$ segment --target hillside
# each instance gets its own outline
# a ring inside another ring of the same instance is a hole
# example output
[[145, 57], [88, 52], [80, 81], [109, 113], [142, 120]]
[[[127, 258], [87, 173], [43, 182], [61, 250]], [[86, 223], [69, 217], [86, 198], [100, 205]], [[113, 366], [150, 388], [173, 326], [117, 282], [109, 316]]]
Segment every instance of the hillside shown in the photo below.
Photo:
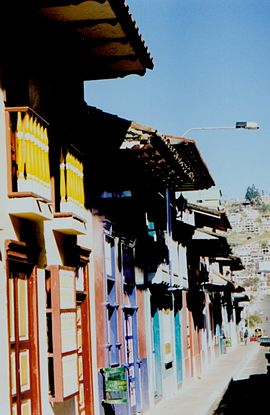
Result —
[[250, 274], [256, 274], [261, 271], [266, 272], [270, 272], [270, 269], [265, 269], [267, 263], [270, 267], [270, 205], [265, 203], [255, 204], [250, 204], [246, 202], [232, 203], [233, 204], [227, 203], [225, 209], [230, 223], [232, 227], [228, 232], [226, 236], [234, 254], [240, 257], [244, 266], [246, 271]]
[[241, 246], [252, 243], [258, 243], [262, 245], [267, 244], [270, 240], [270, 231], [266, 231], [258, 234], [243, 233], [232, 230], [228, 232], [227, 237], [228, 241], [232, 246], [236, 246], [241, 245]]

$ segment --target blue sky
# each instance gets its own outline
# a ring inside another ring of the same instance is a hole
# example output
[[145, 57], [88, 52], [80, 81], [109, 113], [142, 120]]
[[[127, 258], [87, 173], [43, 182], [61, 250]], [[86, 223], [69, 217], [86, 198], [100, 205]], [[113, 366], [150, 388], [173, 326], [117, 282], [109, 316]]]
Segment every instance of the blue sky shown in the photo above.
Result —
[[259, 131], [237, 130], [191, 131], [187, 137], [194, 139], [205, 162], [216, 184], [222, 191], [224, 199], [244, 197], [247, 187], [253, 184], [266, 194], [270, 194], [270, 26], [270, 0], [126, 0], [132, 15], [154, 61], [154, 69], [148, 71], [143, 77], [135, 75], [120, 79], [86, 82], [85, 87], [85, 98], [88, 104], [124, 118], [156, 128], [161, 133], [181, 136], [188, 128], [215, 126], [234, 126], [236, 121], [256, 121], [260, 127]]

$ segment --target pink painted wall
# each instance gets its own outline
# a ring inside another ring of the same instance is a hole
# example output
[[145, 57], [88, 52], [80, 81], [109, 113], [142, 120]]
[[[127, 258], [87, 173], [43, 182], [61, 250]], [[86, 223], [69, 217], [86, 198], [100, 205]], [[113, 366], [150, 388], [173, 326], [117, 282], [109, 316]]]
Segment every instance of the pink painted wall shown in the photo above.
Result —
[[[106, 344], [106, 325], [105, 314], [106, 310], [104, 304], [105, 300], [104, 296], [105, 292], [105, 282], [103, 266], [103, 231], [102, 218], [95, 216], [93, 218], [93, 231], [95, 235], [94, 243], [92, 251], [92, 257], [94, 261], [94, 279], [96, 318], [97, 348], [97, 364], [98, 368], [107, 367], [107, 360], [105, 344]], [[90, 290], [94, 288], [91, 286]]]

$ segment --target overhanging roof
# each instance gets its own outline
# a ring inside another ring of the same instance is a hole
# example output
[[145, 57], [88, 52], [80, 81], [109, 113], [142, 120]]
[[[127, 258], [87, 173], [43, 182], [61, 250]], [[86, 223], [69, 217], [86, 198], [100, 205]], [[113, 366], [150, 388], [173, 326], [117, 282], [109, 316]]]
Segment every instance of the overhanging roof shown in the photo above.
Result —
[[241, 258], [233, 255], [229, 255], [227, 258], [217, 257], [216, 256], [215, 261], [220, 263], [225, 266], [230, 266], [230, 269], [233, 271], [237, 271], [245, 269], [244, 264], [243, 266]]
[[199, 206], [191, 203], [187, 203], [187, 209], [188, 209], [194, 212], [195, 222], [195, 227], [200, 228], [206, 227], [223, 231], [228, 231], [226, 230], [231, 229], [231, 225], [225, 212], [217, 210]]
[[[168, 139], [160, 134], [153, 128], [106, 113], [93, 107], [87, 107], [86, 119], [82, 122], [87, 126], [82, 137], [90, 136], [91, 140], [91, 151], [89, 151], [89, 142], [84, 140], [80, 143], [75, 143], [82, 153], [86, 154], [89, 162], [86, 169], [90, 177], [96, 176], [96, 180], [91, 185], [93, 192], [96, 196], [103, 192], [121, 192], [129, 190], [137, 194], [145, 194], [161, 192], [168, 188], [177, 191], [185, 189], [195, 190], [212, 186], [212, 179], [209, 173], [200, 177], [199, 167], [205, 168], [204, 162], [201, 160], [199, 152], [192, 158], [185, 157], [185, 150], [180, 154], [170, 143]], [[104, 176], [104, 170], [110, 173]], [[187, 146], [191, 142], [187, 140]]]
[[164, 136], [170, 144], [174, 149], [184, 163], [191, 164], [193, 165], [193, 172], [194, 178], [197, 184], [196, 189], [189, 189], [187, 188], [182, 190], [202, 190], [207, 189], [215, 185], [215, 183], [209, 172], [208, 168], [202, 157], [194, 140], [188, 139], [182, 137], [178, 137], [167, 135]]
[[194, 226], [177, 219], [173, 222], [172, 231], [172, 236], [174, 240], [179, 242], [183, 245], [186, 246], [191, 240], [193, 236], [196, 231]]
[[229, 256], [231, 253], [231, 249], [227, 241], [226, 237], [216, 234], [212, 232], [208, 232], [200, 230], [196, 230], [193, 239], [191, 240], [190, 247], [192, 253], [197, 255], [209, 257], [224, 256]]
[[[6, 50], [13, 46], [17, 45], [20, 38], [28, 39], [31, 45], [30, 55], [32, 64], [47, 65], [49, 61], [54, 63], [61, 62], [69, 66], [75, 66], [84, 80], [103, 79], [122, 77], [132, 74], [143, 75], [147, 69], [153, 69], [153, 61], [127, 5], [124, 0], [38, 0], [34, 2], [30, 0], [11, 0], [1, 9], [6, 23], [5, 28], [13, 28], [5, 34]], [[27, 52], [28, 48], [24, 47], [24, 57]], [[17, 47], [12, 52], [20, 53]]]
[[235, 290], [235, 285], [233, 281], [229, 278], [226, 277], [222, 274], [221, 273], [214, 270], [210, 270], [209, 275], [209, 282], [207, 282], [203, 283], [204, 288], [205, 288], [209, 291], [219, 292], [226, 291], [234, 292]]
[[152, 178], [153, 182], [157, 182], [165, 187], [169, 187], [177, 191], [206, 189], [212, 186], [214, 182], [193, 140], [181, 140], [181, 144], [176, 146], [172, 145], [169, 138], [160, 134], [155, 130], [149, 127], [140, 125], [133, 122], [130, 127], [121, 148], [126, 151], [133, 154], [142, 164], [148, 177]]
[[215, 284], [208, 282], [207, 282], [203, 284], [203, 286], [207, 291], [212, 292], [223, 292], [227, 290], [228, 289], [228, 285], [224, 283], [225, 284]]

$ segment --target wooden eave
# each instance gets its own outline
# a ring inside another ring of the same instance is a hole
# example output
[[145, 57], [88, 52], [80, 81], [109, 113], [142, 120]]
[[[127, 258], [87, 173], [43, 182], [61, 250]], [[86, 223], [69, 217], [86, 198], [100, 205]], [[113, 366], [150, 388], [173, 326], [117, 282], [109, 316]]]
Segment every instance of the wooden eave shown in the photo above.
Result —
[[207, 189], [215, 185], [215, 183], [208, 169], [208, 168], [201, 155], [194, 140], [169, 135], [165, 135], [165, 138], [179, 155], [184, 162], [192, 166], [194, 177], [196, 184], [196, 188], [191, 190], [202, 190]]
[[156, 130], [146, 126], [142, 126], [133, 122], [127, 134], [124, 144], [126, 148], [133, 152], [143, 165], [146, 173], [148, 177], [152, 177], [152, 181], [157, 181], [163, 185], [163, 188], [168, 187], [177, 191], [200, 190], [211, 187], [214, 183], [193, 141], [189, 140], [184, 140], [181, 146], [172, 145], [167, 137], [159, 134]]
[[[201, 256], [212, 257], [218, 257], [216, 256], [224, 257], [228, 257], [232, 253], [226, 237], [217, 234], [213, 232], [208, 232], [200, 230], [201, 232], [205, 233], [205, 239], [201, 238], [202, 239], [192, 239], [190, 245], [193, 254], [196, 254]], [[210, 235], [215, 238], [208, 239]]]
[[[122, 0], [41, 0], [34, 2], [27, 0], [23, 1], [15, 0], [10, 0], [9, 4], [2, 7], [5, 19], [13, 30], [6, 36], [7, 42], [6, 48], [9, 49], [8, 43], [13, 39], [10, 45], [14, 47], [23, 38], [28, 39], [30, 56], [33, 64], [46, 65], [46, 61], [54, 60], [54, 66], [58, 61], [75, 68], [84, 80], [105, 79], [121, 77], [132, 74], [144, 75], [147, 69], [153, 69], [153, 61], [126, 3]], [[17, 51], [13, 49], [13, 53]]]
[[179, 220], [174, 220], [172, 224], [172, 236], [174, 240], [179, 242], [184, 246], [185, 246], [190, 243], [194, 234], [195, 230], [195, 226]]
[[231, 225], [225, 212], [220, 211], [216, 209], [211, 209], [193, 204], [188, 202], [187, 205], [187, 209], [194, 212], [195, 224], [197, 228], [201, 228], [206, 227], [226, 232], [229, 229], [231, 229]]
[[230, 266], [230, 269], [233, 271], [239, 271], [245, 269], [245, 268], [242, 262], [241, 258], [233, 255], [229, 255], [228, 257], [224, 258], [215, 258], [215, 261], [220, 263], [221, 265], [226, 266]]

